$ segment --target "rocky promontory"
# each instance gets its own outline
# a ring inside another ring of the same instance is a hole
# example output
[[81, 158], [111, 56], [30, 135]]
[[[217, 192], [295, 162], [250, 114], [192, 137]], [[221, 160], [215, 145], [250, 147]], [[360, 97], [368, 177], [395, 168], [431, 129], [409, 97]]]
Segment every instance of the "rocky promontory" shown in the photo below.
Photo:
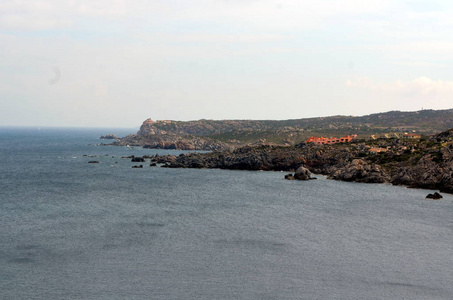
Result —
[[230, 149], [231, 147], [227, 144], [207, 138], [192, 136], [189, 135], [181, 136], [175, 134], [141, 135], [137, 134], [135, 135], [131, 135], [121, 138], [110, 144], [104, 144], [110, 146], [137, 146], [145, 148], [156, 149], [183, 150], [202, 150], [209, 151]]
[[[110, 135], [103, 137], [116, 140], [108, 146], [137, 146], [156, 149], [201, 150], [210, 151], [207, 153], [191, 153], [168, 157], [163, 161], [168, 168], [212, 168], [245, 170], [294, 171], [303, 166], [313, 173], [326, 175], [330, 179], [371, 183], [388, 183], [420, 188], [435, 189], [449, 193], [453, 193], [453, 129], [434, 134], [436, 128], [453, 128], [453, 109], [436, 111], [432, 110], [424, 110], [416, 112], [402, 112], [396, 111], [359, 117], [343, 116], [276, 121], [238, 120], [159, 121], [149, 119], [144, 122], [137, 133], [118, 139]], [[317, 144], [301, 142], [311, 135], [338, 136], [352, 132], [357, 133], [353, 141]]]
[[138, 132], [122, 138], [117, 138], [112, 135], [106, 135], [101, 138], [116, 140], [109, 146], [140, 146], [148, 148], [188, 150], [230, 150], [241, 147], [266, 145], [283, 146], [294, 146], [312, 136], [336, 137], [353, 134], [360, 136], [383, 135], [393, 132], [400, 136], [406, 132], [429, 135], [444, 129], [453, 127], [453, 109], [447, 110], [424, 110], [413, 112], [406, 112], [394, 111], [358, 117], [350, 116], [337, 116], [288, 120], [208, 120], [204, 119], [194, 121], [154, 120], [148, 119], [143, 122]]
[[[331, 179], [369, 183], [388, 183], [418, 188], [437, 189], [444, 192], [453, 193], [453, 130], [449, 130], [423, 140], [406, 140], [392, 139], [367, 142], [358, 142], [330, 145], [316, 145], [303, 143], [295, 146], [281, 147], [274, 146], [244, 147], [234, 150], [182, 154], [169, 160], [164, 167], [175, 168], [211, 168], [245, 170], [294, 171], [302, 165], [314, 173], [326, 175]], [[387, 151], [378, 154], [370, 150], [377, 146]]]

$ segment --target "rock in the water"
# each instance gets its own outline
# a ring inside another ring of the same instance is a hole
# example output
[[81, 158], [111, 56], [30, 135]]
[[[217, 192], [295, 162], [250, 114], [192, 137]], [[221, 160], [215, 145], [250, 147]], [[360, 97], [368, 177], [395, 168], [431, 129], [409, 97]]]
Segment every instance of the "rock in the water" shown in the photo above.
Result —
[[151, 162], [150, 167], [154, 167], [158, 165], [156, 163], [152, 163]]
[[294, 178], [293, 174], [288, 174], [283, 177], [287, 180], [295, 180], [295, 176]]
[[311, 179], [310, 176], [311, 176], [311, 172], [306, 168], [301, 166], [301, 167], [298, 168], [295, 173], [294, 178], [298, 180], [307, 180]]
[[116, 139], [114, 140], [118, 139], [118, 137], [112, 134], [107, 134], [109, 135], [104, 135], [99, 138], [102, 139]]
[[425, 199], [427, 199], [438, 200], [443, 198], [443, 196], [437, 192], [433, 193], [435, 194], [428, 194]]
[[99, 161], [90, 161], [87, 163], [99, 163]]
[[135, 165], [133, 166], [131, 167], [133, 168], [143, 168], [143, 165]]
[[142, 157], [133, 157], [131, 160], [131, 162], [145, 162], [145, 159]]

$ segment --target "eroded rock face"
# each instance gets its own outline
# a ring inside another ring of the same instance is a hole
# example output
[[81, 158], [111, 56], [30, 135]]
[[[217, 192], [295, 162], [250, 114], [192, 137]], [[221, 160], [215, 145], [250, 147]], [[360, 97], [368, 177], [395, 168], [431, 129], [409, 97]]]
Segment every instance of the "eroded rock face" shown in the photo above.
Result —
[[453, 193], [453, 161], [451, 157], [447, 155], [444, 155], [444, 160], [439, 163], [436, 163], [431, 155], [426, 155], [420, 159], [416, 165], [412, 166], [407, 166], [400, 168], [392, 178], [391, 183], [397, 185], [404, 185], [412, 187], [418, 187], [430, 189], [439, 189], [443, 192]]
[[451, 166], [447, 168], [444, 168], [444, 172], [440, 177], [438, 184], [439, 189], [440, 187], [441, 192], [453, 193], [453, 166]]
[[389, 177], [383, 169], [378, 165], [370, 164], [365, 161], [361, 159], [354, 159], [353, 161], [340, 168], [333, 168], [332, 173], [327, 178], [331, 179], [347, 181], [353, 181], [367, 183], [384, 183], [389, 181]]

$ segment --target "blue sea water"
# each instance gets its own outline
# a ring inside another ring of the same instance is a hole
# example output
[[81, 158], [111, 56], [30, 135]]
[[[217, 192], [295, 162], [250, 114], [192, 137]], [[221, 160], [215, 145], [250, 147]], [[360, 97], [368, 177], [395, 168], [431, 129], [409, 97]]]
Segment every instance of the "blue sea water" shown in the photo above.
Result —
[[[453, 196], [446, 193], [441, 201], [423, 200], [429, 191], [378, 184], [362, 184], [331, 181], [320, 176], [318, 180], [305, 182], [285, 181], [281, 172], [262, 172], [152, 168], [132, 169], [133, 162], [120, 156], [134, 155], [180, 153], [175, 151], [96, 146], [101, 134], [114, 133], [123, 137], [132, 131], [103, 129], [0, 128], [0, 299], [453, 299]], [[88, 164], [88, 160], [98, 160], [100, 164]]]

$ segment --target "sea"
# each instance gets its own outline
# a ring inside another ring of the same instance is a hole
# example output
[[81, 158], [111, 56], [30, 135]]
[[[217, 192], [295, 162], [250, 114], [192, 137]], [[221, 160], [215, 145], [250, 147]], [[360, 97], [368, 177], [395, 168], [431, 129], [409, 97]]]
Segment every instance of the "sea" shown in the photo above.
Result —
[[[365, 184], [334, 181], [321, 176], [312, 181], [286, 181], [282, 172], [238, 171], [211, 169], [172, 169], [149, 166], [149, 162], [136, 164], [122, 156], [180, 154], [184, 151], [160, 150], [125, 147], [99, 146], [99, 135], [112, 133], [122, 137], [135, 131], [130, 129], [50, 128], [15, 128], [1, 127], [0, 132], [0, 299], [310, 299], [453, 299], [453, 196], [446, 193], [441, 201], [425, 200], [425, 196], [434, 191], [379, 184]], [[144, 164], [142, 169], [131, 168], [137, 164]], [[89, 160], [98, 160], [99, 164], [90, 164]]]

